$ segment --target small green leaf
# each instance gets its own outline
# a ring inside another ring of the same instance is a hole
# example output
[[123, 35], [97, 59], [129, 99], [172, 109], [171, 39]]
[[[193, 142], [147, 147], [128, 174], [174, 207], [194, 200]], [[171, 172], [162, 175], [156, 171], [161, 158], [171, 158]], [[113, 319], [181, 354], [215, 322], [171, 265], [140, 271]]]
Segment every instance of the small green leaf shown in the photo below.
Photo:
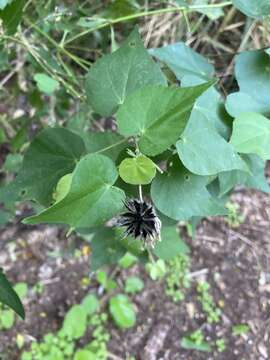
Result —
[[142, 153], [146, 155], [153, 156], [160, 154], [166, 150], [178, 140], [184, 129], [188, 121], [192, 109], [197, 98], [213, 84], [211, 82], [199, 86], [183, 88], [167, 88], [159, 86], [149, 86], [144, 88], [129, 96], [116, 114], [120, 133], [124, 136], [128, 137], [133, 136], [138, 136], [139, 140], [138, 145]]
[[232, 136], [230, 141], [231, 143], [239, 153], [250, 154], [256, 154], [264, 160], [270, 160], [270, 120], [260, 114], [250, 112], [252, 113], [243, 113], [238, 117], [234, 120], [233, 127], [233, 131]]
[[96, 296], [97, 295], [90, 294], [85, 297], [82, 302], [81, 305], [86, 313], [88, 315], [92, 315], [99, 310], [100, 307], [98, 299]]
[[119, 169], [119, 173], [121, 178], [127, 183], [134, 185], [143, 185], [151, 183], [156, 174], [156, 167], [152, 160], [142, 155], [140, 155], [135, 157], [131, 158], [124, 159], [121, 163]]
[[166, 80], [159, 67], [151, 58], [145, 49], [137, 29], [137, 27], [120, 48], [112, 54], [104, 56], [95, 63], [91, 68], [86, 79], [86, 92], [89, 103], [96, 112], [103, 116], [109, 116], [113, 115], [124, 101], [127, 96], [137, 90], [151, 84], [161, 84], [166, 85]]
[[52, 95], [55, 91], [59, 89], [59, 82], [54, 79], [50, 77], [47, 74], [39, 73], [34, 76], [34, 80], [35, 80], [40, 91], [46, 94], [47, 95]]
[[78, 339], [82, 337], [85, 333], [87, 328], [87, 312], [85, 311], [83, 306], [79, 305], [74, 305], [67, 313], [65, 317], [62, 330], [63, 330], [65, 334], [73, 339]]
[[154, 250], [154, 254], [160, 258], [161, 259], [165, 260], [169, 260], [175, 257], [176, 255], [181, 254], [186, 254], [190, 252], [189, 248], [186, 244], [180, 237], [181, 236], [177, 233], [175, 225], [171, 227], [162, 227], [161, 232], [161, 241], [157, 243]]
[[23, 300], [27, 295], [28, 290], [28, 286], [27, 283], [21, 282], [22, 283], [17, 283], [14, 287], [14, 289], [21, 300]]
[[74, 360], [95, 360], [97, 359], [96, 354], [88, 350], [78, 350], [75, 354]]
[[233, 330], [233, 335], [236, 336], [243, 335], [247, 334], [250, 330], [250, 328], [248, 324], [239, 324], [234, 326], [233, 325], [232, 332]]
[[123, 268], [124, 269], [126, 269], [130, 267], [135, 264], [138, 260], [138, 258], [132, 254], [128, 252], [118, 261], [119, 266]]
[[109, 309], [114, 321], [115, 321], [116, 325], [121, 328], [124, 329], [130, 328], [134, 326], [136, 322], [136, 316], [133, 305], [125, 295], [120, 294], [111, 298], [109, 302]]
[[125, 285], [125, 292], [127, 293], [134, 294], [143, 290], [144, 286], [144, 283], [140, 278], [136, 277], [130, 277], [126, 280]]
[[167, 270], [165, 262], [163, 259], [159, 259], [155, 262], [153, 263], [151, 262], [150, 264], [150, 262], [146, 264], [146, 270], [149, 274], [150, 278], [155, 281], [163, 278], [166, 274]]
[[183, 337], [181, 341], [181, 347], [185, 349], [192, 350], [194, 350], [206, 352], [211, 352], [211, 347], [207, 342], [203, 341], [199, 343], [197, 343], [189, 338], [190, 337]]
[[70, 189], [67, 195], [61, 200], [42, 212], [38, 215], [30, 217], [24, 220], [24, 223], [30, 224], [45, 223], [60, 223], [69, 225], [73, 228], [86, 228], [101, 225], [118, 214], [123, 207], [123, 202], [125, 195], [123, 191], [113, 186], [118, 176], [116, 168], [112, 160], [102, 155], [94, 154], [89, 154], [80, 160], [73, 173]]
[[270, 5], [269, 0], [233, 0], [233, 4], [241, 11], [246, 15], [252, 17], [256, 18], [260, 18], [265, 16], [270, 15]]
[[1, 321], [0, 325], [5, 329], [7, 330], [12, 328], [14, 324], [15, 320], [14, 312], [13, 312], [10, 310], [5, 310], [1, 311], [1, 316], [0, 321]]
[[168, 173], [161, 175], [160, 173], [153, 181], [151, 188], [151, 195], [154, 203], [158, 210], [170, 218], [177, 220], [186, 220], [195, 216], [208, 216], [225, 215], [227, 212], [224, 206], [215, 201], [206, 188], [209, 178], [192, 174], [186, 169], [184, 167], [179, 160], [173, 158]]
[[59, 180], [57, 184], [56, 189], [53, 195], [54, 200], [57, 202], [61, 201], [68, 193], [69, 192], [72, 180], [72, 174], [66, 174]]
[[21, 302], [19, 297], [6, 278], [1, 269], [0, 270], [0, 302], [1, 302], [6, 305], [13, 309], [20, 317], [24, 318], [25, 316], [24, 310]]

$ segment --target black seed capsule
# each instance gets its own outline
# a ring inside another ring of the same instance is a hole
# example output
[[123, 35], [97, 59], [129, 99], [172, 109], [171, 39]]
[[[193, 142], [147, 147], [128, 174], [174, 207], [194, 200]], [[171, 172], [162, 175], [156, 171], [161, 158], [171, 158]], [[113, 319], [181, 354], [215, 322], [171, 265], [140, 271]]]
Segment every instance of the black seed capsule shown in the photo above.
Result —
[[125, 213], [121, 214], [117, 222], [117, 226], [125, 227], [124, 237], [131, 236], [141, 239], [145, 247], [154, 247], [156, 242], [160, 239], [161, 222], [159, 218], [158, 218], [152, 205], [144, 201], [142, 202], [136, 199], [128, 199], [124, 204], [127, 210]]

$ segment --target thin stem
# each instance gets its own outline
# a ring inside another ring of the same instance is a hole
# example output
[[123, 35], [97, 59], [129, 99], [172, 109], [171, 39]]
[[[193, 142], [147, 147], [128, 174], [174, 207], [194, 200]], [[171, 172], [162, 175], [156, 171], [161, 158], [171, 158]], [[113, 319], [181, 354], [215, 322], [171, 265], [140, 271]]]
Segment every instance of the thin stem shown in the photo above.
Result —
[[154, 16], [168, 13], [181, 12], [185, 11], [187, 12], [191, 12], [200, 10], [220, 8], [226, 7], [232, 5], [232, 1], [226, 1], [219, 4], [210, 4], [194, 5], [178, 7], [172, 7], [161, 9], [141, 12], [121, 17], [115, 19], [111, 19], [98, 26], [94, 28], [88, 29], [74, 36], [65, 42], [65, 45], [74, 41], [90, 33], [115, 24], [123, 22], [132, 20], [143, 17]]
[[41, 35], [47, 39], [53, 46], [57, 48], [58, 51], [63, 53], [64, 54], [85, 70], [88, 71], [88, 67], [84, 65], [82, 60], [75, 55], [71, 53], [67, 50], [65, 49], [63, 44], [61, 43], [60, 45], [46, 33], [44, 32], [37, 26], [28, 19], [26, 19], [26, 22], [33, 28]]
[[128, 141], [128, 139], [122, 139], [122, 140], [111, 145], [96, 152], [95, 152], [96, 154], [104, 152], [113, 148]]
[[139, 197], [142, 204], [143, 201], [143, 196], [142, 189], [142, 185], [139, 185]]

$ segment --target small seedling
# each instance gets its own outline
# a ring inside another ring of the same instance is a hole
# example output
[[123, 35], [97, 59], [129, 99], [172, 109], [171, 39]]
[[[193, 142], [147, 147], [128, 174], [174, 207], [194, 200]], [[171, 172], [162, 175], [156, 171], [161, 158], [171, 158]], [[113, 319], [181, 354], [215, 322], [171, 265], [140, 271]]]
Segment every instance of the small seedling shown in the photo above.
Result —
[[250, 328], [248, 324], [236, 324], [238, 325], [234, 325], [232, 329], [232, 333], [234, 336], [238, 336], [245, 335], [250, 331]]
[[134, 294], [143, 290], [144, 286], [144, 283], [140, 278], [136, 277], [130, 277], [126, 280], [125, 285], [125, 292], [127, 293]]
[[197, 286], [197, 290], [199, 294], [198, 299], [200, 302], [203, 310], [206, 315], [207, 319], [208, 324], [218, 323], [220, 319], [221, 311], [215, 304], [213, 297], [209, 292], [210, 290], [210, 285], [208, 282], [202, 281], [203, 282], [199, 282]]
[[229, 202], [226, 204], [226, 208], [227, 208], [229, 212], [227, 217], [225, 219], [231, 228], [237, 228], [245, 221], [245, 217], [240, 213], [240, 208], [239, 204], [235, 203]]
[[185, 349], [189, 349], [194, 350], [206, 352], [211, 352], [212, 349], [210, 344], [205, 341], [204, 336], [202, 330], [197, 330], [192, 333], [182, 338], [181, 343], [181, 347]]

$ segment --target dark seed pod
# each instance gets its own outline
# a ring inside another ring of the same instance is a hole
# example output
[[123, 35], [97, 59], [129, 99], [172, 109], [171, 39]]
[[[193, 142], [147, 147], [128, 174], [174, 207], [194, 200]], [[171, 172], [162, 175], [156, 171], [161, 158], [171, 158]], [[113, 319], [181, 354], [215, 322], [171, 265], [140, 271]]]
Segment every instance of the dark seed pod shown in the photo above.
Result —
[[117, 226], [125, 227], [124, 237], [131, 236], [141, 239], [145, 247], [154, 247], [156, 242], [160, 239], [161, 222], [155, 212], [154, 207], [150, 204], [146, 202], [135, 199], [128, 199], [124, 204], [127, 211], [118, 217]]

